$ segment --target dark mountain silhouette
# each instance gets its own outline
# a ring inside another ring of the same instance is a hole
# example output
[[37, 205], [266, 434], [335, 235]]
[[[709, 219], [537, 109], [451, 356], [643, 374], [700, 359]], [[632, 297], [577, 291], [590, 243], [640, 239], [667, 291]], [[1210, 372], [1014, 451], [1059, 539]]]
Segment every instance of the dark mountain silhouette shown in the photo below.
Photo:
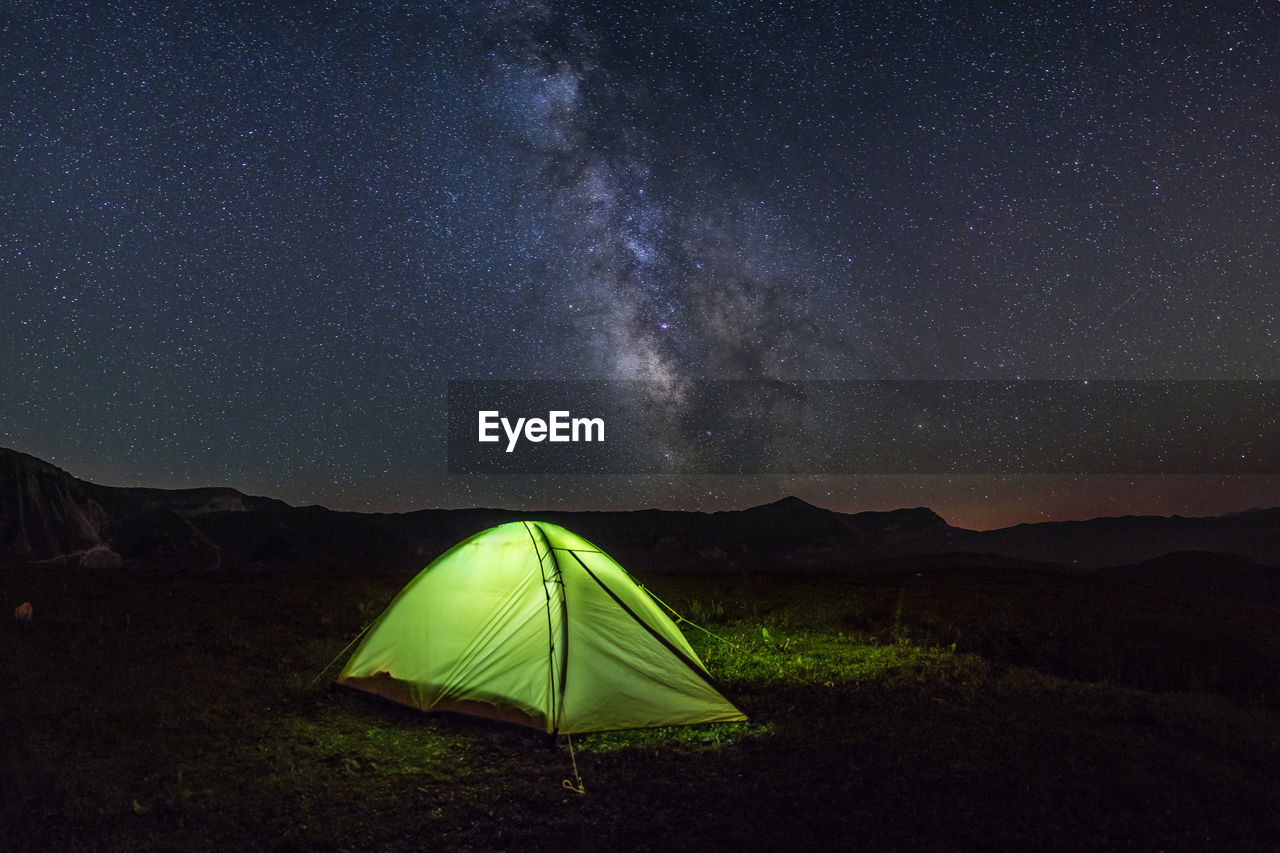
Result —
[[1246, 558], [1231, 554], [1193, 551], [1171, 553], [1136, 564], [1099, 569], [1097, 575], [1125, 580], [1171, 591], [1270, 602], [1280, 602], [1280, 566], [1259, 564]]
[[298, 507], [224, 487], [174, 490], [99, 486], [82, 480], [36, 457], [0, 448], [0, 558], [27, 560], [123, 560], [134, 564], [186, 568], [277, 568], [403, 570], [418, 568], [463, 538], [500, 522], [533, 517], [568, 526], [635, 568], [692, 571], [761, 570], [824, 570], [907, 571], [919, 567], [1049, 564], [1085, 572], [1107, 566], [1133, 567], [1174, 552], [1215, 552], [1264, 568], [1280, 560], [1280, 508], [1204, 518], [1138, 516], [1019, 525], [990, 532], [955, 528], [924, 507], [883, 512], [839, 513], [793, 497], [747, 509], [709, 513], [657, 510], [582, 512], [525, 512], [497, 509], [423, 510], [405, 513], [357, 513], [332, 511], [320, 506]]
[[201, 516], [291, 509], [287, 503], [273, 499], [249, 496], [230, 488], [163, 489], [107, 487], [80, 480], [54, 465], [24, 453], [0, 447], [0, 556], [39, 560], [79, 554], [95, 549], [112, 548], [127, 556], [150, 557], [181, 556], [217, 560], [217, 548], [204, 537], [192, 520]]
[[1091, 570], [1109, 566], [1137, 563], [1174, 552], [1187, 551], [1216, 552], [1240, 556], [1258, 563], [1269, 564], [1280, 560], [1280, 507], [1211, 517], [1191, 518], [1179, 516], [1132, 516], [1097, 518], [1087, 521], [1050, 522], [1018, 525], [996, 530], [967, 533], [955, 543], [954, 550], [994, 553], [1025, 560], [1056, 562], [1077, 570]]

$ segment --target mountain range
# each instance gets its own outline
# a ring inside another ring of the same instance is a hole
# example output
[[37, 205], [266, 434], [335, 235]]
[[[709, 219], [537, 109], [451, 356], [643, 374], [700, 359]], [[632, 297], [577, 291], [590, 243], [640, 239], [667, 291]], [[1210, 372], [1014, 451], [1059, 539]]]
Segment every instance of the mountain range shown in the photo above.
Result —
[[488, 526], [522, 518], [536, 518], [568, 526], [636, 569], [707, 571], [903, 571], [978, 565], [1092, 571], [1105, 568], [1133, 581], [1154, 575], [1183, 578], [1208, 560], [1229, 576], [1232, 589], [1272, 590], [1280, 553], [1280, 508], [1258, 509], [1212, 517], [1129, 516], [1019, 525], [980, 532], [952, 526], [932, 510], [923, 507], [880, 512], [842, 513], [818, 507], [793, 496], [749, 509], [707, 513], [656, 509], [590, 512], [530, 512], [496, 509], [428, 509], [404, 513], [345, 513], [318, 506], [297, 507], [275, 499], [247, 495], [232, 488], [163, 489], [102, 486], [79, 479], [44, 460], [0, 447], [0, 559], [108, 566], [128, 565], [202, 569], [410, 570], [420, 568], [451, 545]]

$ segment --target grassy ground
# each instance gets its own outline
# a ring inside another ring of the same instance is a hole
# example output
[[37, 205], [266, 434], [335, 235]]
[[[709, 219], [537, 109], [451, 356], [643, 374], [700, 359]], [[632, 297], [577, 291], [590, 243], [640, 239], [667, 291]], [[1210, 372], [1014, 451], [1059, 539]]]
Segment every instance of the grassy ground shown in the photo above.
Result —
[[311, 681], [408, 578], [190, 576], [14, 568], [0, 572], [0, 604], [34, 603], [33, 624], [0, 623], [0, 824], [8, 849], [61, 850], [681, 849], [1022, 850], [1276, 850], [1280, 842], [1280, 640], [1276, 610], [1257, 605], [1173, 596], [1123, 584], [1063, 576], [972, 571], [866, 578], [640, 577], [684, 615], [736, 643], [730, 647], [688, 627], [689, 638], [753, 722], [575, 737], [585, 795], [564, 790], [571, 756], [532, 731], [464, 717], [421, 714]]

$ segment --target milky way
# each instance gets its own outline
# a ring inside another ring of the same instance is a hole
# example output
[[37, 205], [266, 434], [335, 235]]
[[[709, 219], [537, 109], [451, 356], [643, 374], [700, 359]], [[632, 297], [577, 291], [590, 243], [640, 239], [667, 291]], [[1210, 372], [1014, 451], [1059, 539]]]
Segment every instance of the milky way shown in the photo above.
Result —
[[[0, 154], [7, 169], [0, 227], [0, 441], [108, 484], [225, 485], [299, 501], [362, 509], [463, 504], [726, 507], [796, 492], [845, 510], [925, 502], [972, 523], [1117, 511], [1211, 512], [1280, 501], [1275, 478], [563, 478], [447, 477], [444, 462], [444, 383], [451, 378], [647, 378], [656, 409], [703, 418], [697, 383], [701, 378], [1220, 379], [1279, 378], [1280, 13], [1274, 5], [866, 4], [843, 10], [762, 3], [318, 3], [11, 2], [0, 20]], [[789, 409], [782, 405], [761, 423], [782, 441]]]

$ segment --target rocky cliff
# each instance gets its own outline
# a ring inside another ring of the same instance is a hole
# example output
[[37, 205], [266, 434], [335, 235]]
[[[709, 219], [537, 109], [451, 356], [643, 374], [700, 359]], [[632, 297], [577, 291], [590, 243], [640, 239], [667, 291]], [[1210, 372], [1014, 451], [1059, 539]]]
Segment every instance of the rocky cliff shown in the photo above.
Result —
[[197, 556], [199, 560], [216, 559], [216, 548], [190, 519], [213, 514], [244, 513], [257, 510], [287, 508], [284, 502], [249, 496], [231, 488], [205, 488], [176, 490], [110, 487], [83, 481], [54, 465], [24, 453], [0, 447], [0, 557], [34, 560], [77, 557], [95, 550], [94, 559], [103, 560], [103, 550], [116, 550], [128, 556]]

